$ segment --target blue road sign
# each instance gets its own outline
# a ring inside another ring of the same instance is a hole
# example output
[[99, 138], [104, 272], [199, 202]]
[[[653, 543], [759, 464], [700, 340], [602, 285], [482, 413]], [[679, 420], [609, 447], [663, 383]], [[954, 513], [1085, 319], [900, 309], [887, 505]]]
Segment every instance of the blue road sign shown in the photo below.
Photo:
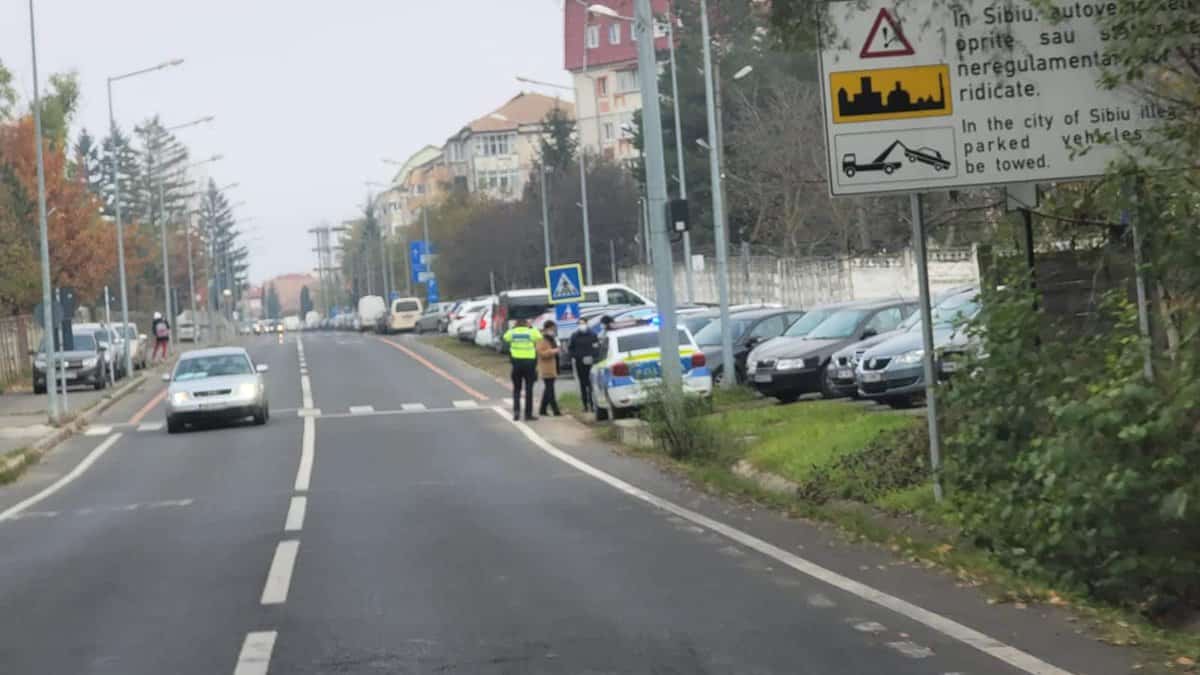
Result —
[[545, 273], [550, 303], [574, 303], [584, 300], [581, 267], [578, 263], [545, 267]]
[[409, 241], [409, 248], [410, 268], [413, 282], [421, 283], [424, 280], [420, 278], [421, 273], [428, 272], [429, 269], [425, 262], [426, 257], [430, 252], [426, 241], [422, 240]]
[[566, 323], [572, 323], [577, 322], [579, 315], [579, 307], [578, 303], [560, 303], [555, 305], [556, 322], [561, 324]]
[[431, 278], [426, 283], [427, 299], [427, 304], [431, 304], [440, 302], [440, 297], [438, 284], [436, 278]]
[[401, 294], [397, 291], [392, 290], [389, 295], [389, 300], [392, 302], [401, 298]]

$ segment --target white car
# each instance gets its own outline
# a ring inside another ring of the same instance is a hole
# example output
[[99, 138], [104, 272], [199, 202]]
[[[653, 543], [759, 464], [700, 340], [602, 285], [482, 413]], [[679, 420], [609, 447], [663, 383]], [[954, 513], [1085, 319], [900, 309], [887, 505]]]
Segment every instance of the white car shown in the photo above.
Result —
[[[476, 324], [478, 320], [478, 314], [483, 308], [491, 306], [492, 302], [489, 298], [488, 300], [477, 300], [464, 303], [455, 311], [447, 326], [447, 334], [453, 336], [462, 337], [462, 329], [469, 324]], [[471, 335], [473, 338], [473, 331]]]
[[265, 364], [254, 364], [244, 348], [214, 348], [187, 352], [181, 356], [172, 373], [162, 375], [168, 384], [166, 425], [168, 433], [174, 434], [183, 430], [185, 425], [213, 420], [234, 421], [251, 417], [256, 425], [266, 424], [269, 418], [269, 407], [263, 375], [269, 370]]
[[[611, 330], [600, 337], [599, 359], [591, 371], [597, 420], [624, 417], [646, 402], [651, 389], [661, 383], [661, 353], [658, 345], [659, 326], [648, 325]], [[679, 356], [683, 372], [683, 393], [690, 396], [710, 397], [712, 393], [712, 378], [704, 355], [687, 329], [680, 327], [678, 331]]]
[[490, 304], [479, 314], [476, 323], [476, 329], [474, 341], [477, 346], [489, 348], [493, 348], [495, 339], [493, 320], [493, 309]]

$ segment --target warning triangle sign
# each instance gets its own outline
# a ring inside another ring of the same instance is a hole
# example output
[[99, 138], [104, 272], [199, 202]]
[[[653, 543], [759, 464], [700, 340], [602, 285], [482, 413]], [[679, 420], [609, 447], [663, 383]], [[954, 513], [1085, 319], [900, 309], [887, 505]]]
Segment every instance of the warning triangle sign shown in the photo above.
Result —
[[553, 294], [555, 298], [565, 298], [576, 297], [580, 295], [579, 291], [568, 275], [562, 273], [557, 283]]
[[860, 58], [869, 58], [907, 56], [914, 54], [914, 49], [904, 35], [897, 20], [887, 8], [881, 8], [872, 26], [860, 52]]

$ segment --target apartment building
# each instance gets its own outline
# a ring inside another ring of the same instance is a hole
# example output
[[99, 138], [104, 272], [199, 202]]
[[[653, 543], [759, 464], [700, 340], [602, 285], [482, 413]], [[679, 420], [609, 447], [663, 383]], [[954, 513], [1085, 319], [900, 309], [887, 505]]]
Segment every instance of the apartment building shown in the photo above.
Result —
[[502, 200], [516, 200], [520, 198], [538, 155], [545, 117], [555, 108], [562, 109], [569, 117], [574, 118], [573, 103], [539, 94], [522, 92], [492, 112], [471, 122], [447, 140], [443, 150], [448, 182], [456, 187]]
[[381, 222], [388, 234], [419, 224], [422, 208], [439, 200], [449, 188], [450, 174], [441, 148], [431, 145], [427, 145], [411, 155], [398, 169], [391, 182], [391, 188], [377, 197], [377, 208], [381, 216]]
[[[631, 160], [637, 156], [632, 133], [634, 113], [642, 106], [637, 65], [637, 44], [633, 22], [629, 19], [634, 13], [634, 0], [610, 0], [602, 4], [619, 16], [615, 17], [594, 11], [596, 4], [572, 0], [564, 0], [564, 45], [565, 67], [572, 75], [582, 144], [590, 153], [621, 161]], [[665, 24], [657, 23], [655, 27], [656, 52], [664, 52], [669, 46]], [[655, 16], [665, 16], [669, 6], [668, 0], [651, 0]]]

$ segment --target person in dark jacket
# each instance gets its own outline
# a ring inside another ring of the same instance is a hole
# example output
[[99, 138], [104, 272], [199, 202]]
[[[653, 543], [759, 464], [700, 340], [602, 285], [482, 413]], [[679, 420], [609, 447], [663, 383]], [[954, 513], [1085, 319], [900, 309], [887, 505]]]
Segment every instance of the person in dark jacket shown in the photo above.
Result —
[[586, 319], [579, 319], [578, 328], [571, 337], [568, 346], [568, 353], [573, 363], [584, 411], [594, 411], [594, 403], [592, 399], [592, 386], [590, 380], [590, 371], [599, 352], [599, 338], [590, 328]]

